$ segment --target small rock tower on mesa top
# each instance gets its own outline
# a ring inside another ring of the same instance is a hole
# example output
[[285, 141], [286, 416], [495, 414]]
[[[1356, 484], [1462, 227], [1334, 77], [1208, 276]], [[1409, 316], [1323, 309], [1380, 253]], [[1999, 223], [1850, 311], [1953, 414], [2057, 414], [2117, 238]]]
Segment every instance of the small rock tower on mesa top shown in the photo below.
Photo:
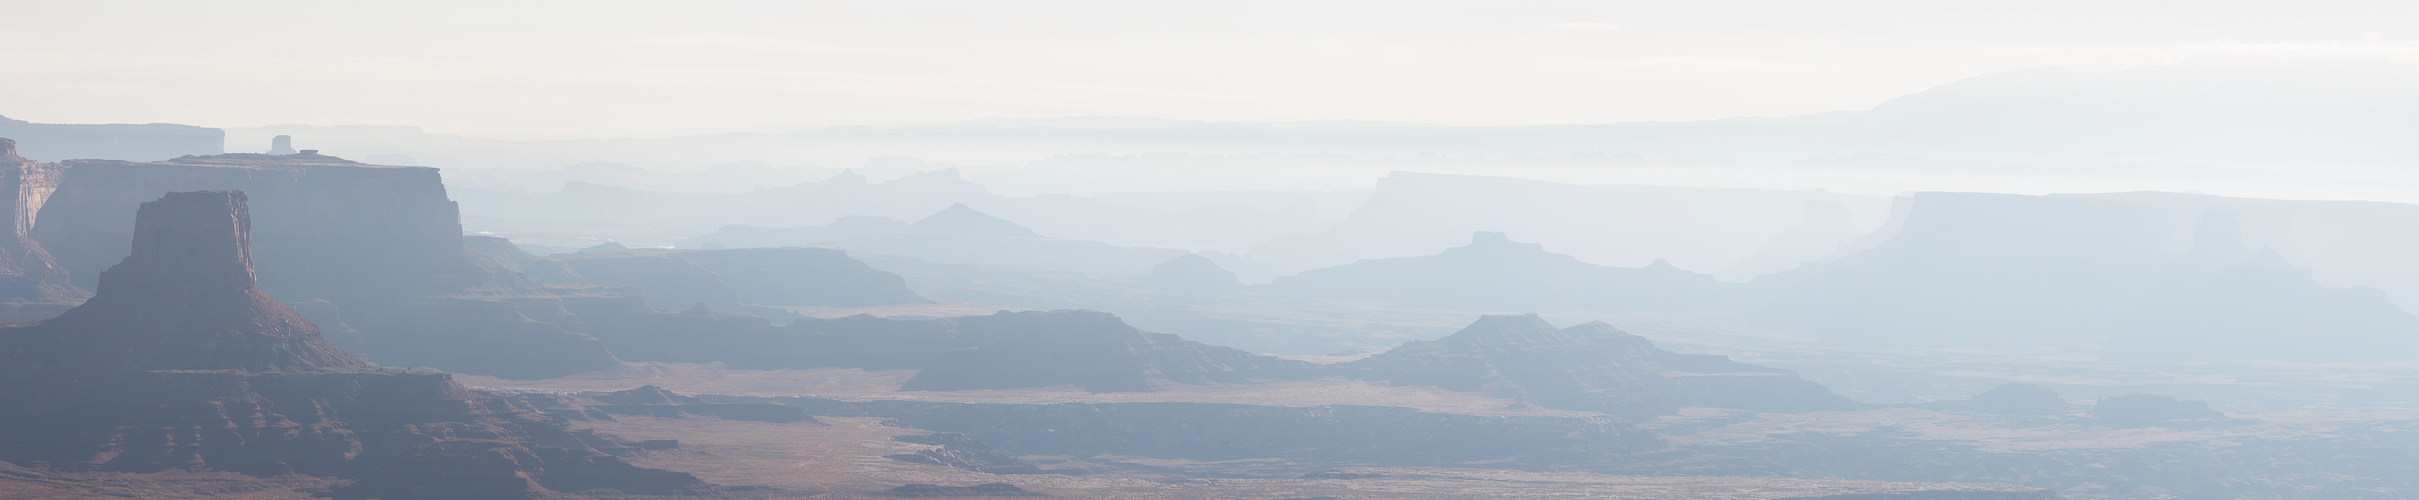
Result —
[[274, 137], [272, 147], [266, 154], [281, 155], [291, 155], [299, 153], [292, 146], [292, 139], [290, 135], [279, 135]]

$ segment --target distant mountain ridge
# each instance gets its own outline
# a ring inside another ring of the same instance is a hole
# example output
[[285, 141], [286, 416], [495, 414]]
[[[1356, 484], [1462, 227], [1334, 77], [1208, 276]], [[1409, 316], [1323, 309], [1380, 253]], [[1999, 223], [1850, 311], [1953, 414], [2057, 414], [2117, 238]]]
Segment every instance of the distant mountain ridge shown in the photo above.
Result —
[[2384, 90], [2412, 84], [2413, 76], [2392, 66], [2352, 64], [2326, 57], [2283, 60], [2206, 56], [2179, 64], [2145, 65], [2112, 72], [2086, 72], [2047, 67], [1982, 74], [1884, 101], [1872, 108], [1773, 118], [1748, 117], [1698, 121], [1467, 127], [1341, 121], [1274, 123], [1208, 123], [1117, 117], [975, 120], [955, 123], [818, 127], [651, 138], [504, 141], [424, 132], [412, 127], [282, 126], [228, 129], [235, 144], [265, 143], [274, 134], [310, 138], [338, 155], [404, 152], [433, 164], [477, 168], [504, 168], [611, 160], [640, 165], [691, 168], [770, 158], [804, 158], [808, 164], [856, 165], [868, 158], [903, 155], [964, 165], [1020, 164], [1068, 153], [1128, 154], [1182, 151], [1204, 154], [1331, 153], [1370, 157], [1421, 155], [1554, 157], [1588, 153], [1730, 158], [1759, 163], [1794, 162], [1835, 153], [1875, 152], [1866, 164], [1906, 162], [1905, 156], [1937, 159], [1927, 164], [1944, 168], [1987, 169], [2046, 159], [2077, 158], [2102, 162], [2256, 162], [2318, 158], [2329, 163], [2391, 164], [2419, 158], [2419, 149], [2394, 138], [2411, 135], [2407, 120], [2419, 103]]
[[2099, 346], [2105, 355], [2139, 359], [2264, 359], [2310, 361], [2402, 359], [2419, 346], [2419, 318], [2397, 306], [2385, 292], [2368, 287], [2331, 288], [2269, 247], [2253, 251], [2248, 242], [2290, 245], [2337, 270], [2368, 269], [2358, 277], [2390, 283], [2410, 279], [2409, 264], [2335, 238], [2307, 238], [2300, 234], [2360, 234], [2361, 244], [2393, 244], [2395, 248], [2419, 248], [2419, 235], [2390, 214], [2419, 214], [2419, 207], [2345, 202], [2303, 202], [2152, 193], [2035, 196], [1928, 192], [1914, 194], [1909, 209], [1877, 246], [1834, 260], [1760, 278], [1750, 285], [1760, 293], [1750, 317], [1759, 324], [1855, 345], [1996, 347]]
[[224, 152], [225, 132], [219, 129], [164, 123], [138, 124], [50, 124], [34, 123], [0, 116], [0, 136], [22, 141], [22, 156], [44, 162], [55, 162], [73, 159], [96, 159], [138, 161], [156, 161], [191, 155], [216, 155]]
[[1661, 261], [1644, 268], [1620, 268], [1584, 263], [1571, 256], [1546, 251], [1541, 244], [1515, 242], [1502, 232], [1474, 232], [1469, 244], [1429, 256], [1370, 260], [1278, 278], [1270, 287], [1273, 293], [1308, 297], [1385, 300], [1406, 305], [1487, 310], [1516, 309], [1556, 309], [1606, 311], [1721, 309], [1736, 300], [1736, 284], [1716, 282], [1711, 275], [1688, 272]]
[[1683, 406], [1711, 406], [1769, 412], [1796, 412], [1856, 409], [1860, 405], [1787, 371], [1733, 362], [1722, 356], [1676, 354], [1654, 347], [1651, 342], [1598, 321], [1559, 329], [1533, 314], [1485, 316], [1458, 333], [1433, 341], [1415, 341], [1395, 349], [1336, 367], [1345, 376], [1402, 385], [1423, 385], [1514, 399], [1552, 409], [1598, 411], [1638, 419], [1673, 413]]

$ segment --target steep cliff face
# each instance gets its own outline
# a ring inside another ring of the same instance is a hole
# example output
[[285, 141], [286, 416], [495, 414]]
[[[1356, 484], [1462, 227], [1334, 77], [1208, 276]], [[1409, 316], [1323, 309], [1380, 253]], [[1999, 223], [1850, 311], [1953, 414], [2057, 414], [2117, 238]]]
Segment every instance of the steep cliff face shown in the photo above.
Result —
[[357, 301], [453, 292], [467, 289], [530, 287], [491, 262], [484, 262], [464, 247], [455, 203], [447, 199], [436, 168], [368, 165], [322, 155], [231, 154], [150, 162], [75, 160], [52, 165], [59, 170], [57, 186], [35, 217], [30, 235], [57, 258], [79, 286], [93, 286], [100, 270], [128, 254], [135, 205], [172, 191], [241, 190], [248, 192], [254, 213], [255, 256], [262, 290], [289, 300], [325, 299], [347, 305]]
[[[27, 303], [50, 303], [84, 298], [86, 291], [71, 284], [68, 272], [29, 235], [38, 211], [57, 187], [60, 171], [57, 167], [40, 163], [18, 156], [15, 141], [0, 137], [0, 198], [0, 203], [8, 212], [8, 225], [0, 228], [0, 301]], [[0, 317], [0, 321], [15, 321], [42, 318], [16, 318]]]
[[1684, 406], [1709, 406], [1780, 412], [1854, 408], [1856, 404], [1790, 372], [1733, 362], [1719, 356], [1675, 354], [1653, 346], [1649, 341], [1598, 321], [1558, 330], [1533, 314], [1486, 316], [1461, 331], [1437, 341], [1417, 342], [1341, 366], [1346, 376], [1403, 385], [1422, 385], [1524, 400], [1547, 408], [1604, 412], [1636, 418], [1670, 413]]
[[102, 274], [95, 297], [53, 320], [0, 326], [0, 461], [53, 470], [148, 472], [168, 470], [224, 471], [263, 476], [297, 473], [355, 479], [334, 494], [340, 498], [539, 498], [557, 492], [609, 487], [632, 493], [691, 491], [707, 486], [687, 474], [631, 467], [605, 452], [629, 448], [594, 433], [573, 432], [554, 419], [514, 407], [506, 400], [468, 390], [443, 373], [399, 372], [375, 368], [326, 342], [313, 324], [255, 288], [246, 198], [241, 191], [172, 192], [138, 210], [129, 256]]

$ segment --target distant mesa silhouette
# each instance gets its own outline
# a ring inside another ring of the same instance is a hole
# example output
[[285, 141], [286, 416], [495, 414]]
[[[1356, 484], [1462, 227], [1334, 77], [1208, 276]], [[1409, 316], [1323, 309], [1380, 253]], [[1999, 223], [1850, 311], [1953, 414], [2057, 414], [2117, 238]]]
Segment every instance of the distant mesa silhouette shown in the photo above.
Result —
[[272, 145], [267, 154], [278, 155], [291, 155], [299, 153], [292, 146], [292, 137], [289, 135], [278, 135], [273, 138]]
[[23, 142], [19, 154], [37, 161], [58, 162], [73, 159], [100, 159], [134, 161], [155, 161], [187, 156], [217, 155], [224, 152], [226, 134], [221, 129], [162, 123], [136, 124], [51, 124], [33, 123], [0, 116], [0, 135]]
[[617, 242], [610, 241], [602, 243], [581, 249], [577, 252], [584, 253], [607, 252], [629, 250], [629, 248]]
[[2074, 408], [2055, 391], [2038, 385], [2010, 383], [1999, 386], [1974, 397], [1965, 402], [1975, 410], [1990, 413], [2017, 415], [2064, 415], [2072, 412]]
[[907, 227], [907, 232], [977, 236], [1036, 238], [1042, 237], [1028, 228], [975, 210], [962, 203], [955, 203], [950, 206]]
[[1145, 285], [1158, 288], [1208, 290], [1238, 287], [1242, 285], [1236, 274], [1224, 268], [1211, 260], [1196, 253], [1182, 255], [1157, 265], [1141, 282]]

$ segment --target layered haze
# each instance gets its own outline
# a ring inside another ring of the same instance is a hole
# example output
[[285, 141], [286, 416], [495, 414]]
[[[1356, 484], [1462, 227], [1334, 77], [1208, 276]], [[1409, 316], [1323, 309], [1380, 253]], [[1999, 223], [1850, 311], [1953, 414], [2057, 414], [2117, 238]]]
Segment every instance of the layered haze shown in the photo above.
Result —
[[[951, 496], [1097, 498], [1881, 498], [1930, 499], [2407, 498], [2418, 491], [2419, 257], [2419, 5], [2401, 2], [1398, 2], [1344, 1], [460, 2], [17, 2], [0, 11], [0, 188], [14, 217], [0, 261], [0, 498], [842, 498]], [[245, 355], [175, 347], [257, 337], [285, 346]], [[209, 281], [139, 271], [216, 269]]]

